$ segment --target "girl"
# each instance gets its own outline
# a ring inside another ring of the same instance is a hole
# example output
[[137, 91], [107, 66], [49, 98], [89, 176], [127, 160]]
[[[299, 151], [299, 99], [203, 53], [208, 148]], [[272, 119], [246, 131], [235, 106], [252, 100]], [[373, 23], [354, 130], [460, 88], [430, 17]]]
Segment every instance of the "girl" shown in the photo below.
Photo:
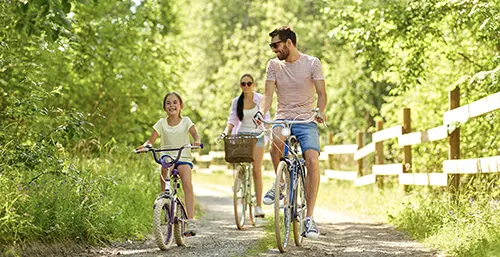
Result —
[[[147, 145], [154, 143], [159, 135], [161, 138], [161, 148], [177, 148], [189, 143], [189, 133], [194, 140], [193, 146], [200, 146], [200, 138], [194, 125], [190, 118], [181, 116], [181, 112], [183, 108], [183, 101], [179, 94], [174, 92], [168, 92], [164, 98], [163, 103], [163, 107], [167, 114], [167, 118], [161, 118], [153, 127], [154, 129], [151, 136], [144, 144], [136, 149], [141, 150]], [[194, 219], [194, 195], [192, 183], [192, 176], [191, 171], [193, 167], [192, 161], [192, 157], [190, 149], [183, 149], [177, 168], [181, 178], [186, 203], [188, 219], [186, 235], [191, 236], [196, 235], [196, 223]], [[161, 192], [165, 191], [165, 183], [161, 178]], [[162, 169], [162, 176], [166, 177], [167, 173], [167, 169]], [[170, 155], [176, 156], [178, 152], [165, 152]]]
[[[231, 106], [226, 128], [224, 130], [221, 136], [224, 136], [231, 132], [234, 134], [250, 134], [257, 135], [258, 133], [254, 132], [255, 126], [252, 120], [255, 114], [259, 109], [260, 102], [263, 96], [261, 94], [254, 92], [255, 84], [253, 77], [249, 74], [244, 74], [240, 79], [240, 87], [242, 92], [240, 96], [233, 99]], [[262, 162], [266, 143], [263, 136], [257, 142], [254, 151], [254, 162], [252, 163], [255, 192], [257, 201], [254, 213], [256, 217], [264, 217], [264, 213], [262, 209], [262, 192], [263, 188], [262, 175]], [[266, 113], [266, 120], [270, 119], [269, 113]]]

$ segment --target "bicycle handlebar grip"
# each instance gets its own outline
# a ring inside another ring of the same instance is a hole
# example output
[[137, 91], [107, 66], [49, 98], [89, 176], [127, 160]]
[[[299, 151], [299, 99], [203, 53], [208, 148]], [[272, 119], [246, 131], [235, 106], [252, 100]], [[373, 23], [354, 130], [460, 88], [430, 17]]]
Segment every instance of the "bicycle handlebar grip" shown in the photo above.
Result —
[[202, 150], [204, 148], [204, 144], [202, 143], [199, 145]]

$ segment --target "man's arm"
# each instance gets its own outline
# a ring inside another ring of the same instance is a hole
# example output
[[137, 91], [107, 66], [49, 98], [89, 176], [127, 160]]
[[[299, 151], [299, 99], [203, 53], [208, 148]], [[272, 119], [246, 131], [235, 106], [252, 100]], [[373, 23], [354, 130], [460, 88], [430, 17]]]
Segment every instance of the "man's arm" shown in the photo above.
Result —
[[265, 91], [259, 107], [259, 110], [263, 115], [269, 111], [272, 105], [273, 97], [275, 89], [275, 81], [270, 80], [266, 80], [265, 85]]
[[325, 80], [317, 80], [315, 81], [314, 82], [315, 86], [317, 95], [318, 96], [317, 101], [317, 106], [320, 110], [322, 116], [326, 121], [326, 118], [324, 114], [326, 108], [327, 102], [327, 98], [326, 89]]

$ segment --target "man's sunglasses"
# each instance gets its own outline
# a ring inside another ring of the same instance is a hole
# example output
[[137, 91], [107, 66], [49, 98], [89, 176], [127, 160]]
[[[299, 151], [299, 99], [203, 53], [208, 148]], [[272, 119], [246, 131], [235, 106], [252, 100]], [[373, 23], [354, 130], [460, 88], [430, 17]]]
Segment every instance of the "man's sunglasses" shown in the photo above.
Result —
[[249, 82], [244, 83], [246, 82], [240, 82], [240, 85], [243, 86], [248, 86], [249, 87], [253, 85], [253, 82], [249, 81]]
[[268, 45], [272, 48], [270, 49], [276, 49], [278, 47], [278, 43], [285, 42], [287, 39], [283, 40], [281, 40], [270, 44]]

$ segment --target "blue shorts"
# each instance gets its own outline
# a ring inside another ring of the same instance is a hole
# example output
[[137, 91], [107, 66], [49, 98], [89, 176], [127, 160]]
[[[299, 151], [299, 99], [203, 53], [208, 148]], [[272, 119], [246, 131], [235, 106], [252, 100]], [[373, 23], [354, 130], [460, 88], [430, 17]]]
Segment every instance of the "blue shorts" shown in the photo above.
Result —
[[[320, 154], [319, 133], [318, 127], [315, 122], [311, 122], [306, 124], [293, 124], [289, 127], [291, 127], [291, 134], [296, 136], [300, 144], [302, 152], [303, 153], [310, 149], [315, 150]], [[279, 126], [284, 127], [284, 125], [274, 125], [273, 128]]]
[[[193, 168], [193, 164], [192, 162], [182, 161], [178, 161], [177, 163], [176, 161], [174, 168], [176, 168], [180, 165], [189, 165], [192, 170]], [[162, 159], [162, 167], [165, 167], [163, 166], [164, 164], [167, 165], [164, 163], [163, 156], [166, 156], [164, 155], [163, 154], [160, 158], [161, 161]], [[173, 159], [169, 158], [167, 160], [168, 163], [168, 160], [172, 160]], [[167, 156], [169, 156], [169, 155], [165, 155]], [[170, 165], [167, 166], [170, 167]]]
[[[261, 147], [264, 148], [265, 146], [264, 136], [263, 136], [259, 138], [257, 138], [257, 141], [256, 145], [257, 147]], [[261, 133], [251, 132], [239, 132], [238, 135], [252, 135], [257, 136]]]
[[193, 163], [191, 162], [182, 161], [178, 161], [175, 165], [175, 169], [176, 168], [180, 165], [189, 165], [192, 170], [193, 168]]

